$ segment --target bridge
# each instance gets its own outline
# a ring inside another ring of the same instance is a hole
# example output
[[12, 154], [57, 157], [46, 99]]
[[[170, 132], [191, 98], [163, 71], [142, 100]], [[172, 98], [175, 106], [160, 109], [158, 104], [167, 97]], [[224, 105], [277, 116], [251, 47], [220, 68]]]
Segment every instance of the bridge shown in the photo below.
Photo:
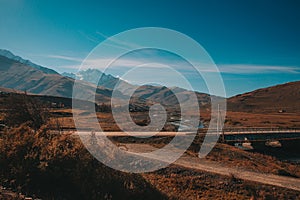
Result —
[[224, 142], [240, 142], [244, 141], [253, 142], [259, 142], [277, 140], [283, 141], [284, 140], [300, 140], [300, 128], [290, 129], [266, 128], [235, 128], [233, 129], [223, 129], [222, 134], [222, 138]]
[[[212, 129], [211, 134], [206, 134], [211, 136], [216, 137], [216, 134], [219, 134], [222, 141], [225, 142], [241, 142], [245, 141], [252, 142], [259, 142], [277, 140], [300, 140], [300, 128], [296, 129], [287, 129], [265, 128], [234, 128], [230, 129], [226, 128], [221, 131], [213, 130]], [[96, 135], [101, 135], [111, 137], [126, 137], [130, 136], [137, 137], [141, 137], [145, 138], [154, 136], [157, 137], [164, 137], [168, 136], [172, 137], [176, 135], [181, 136], [189, 135], [192, 133], [188, 131], [178, 132], [130, 132], [129, 135], [127, 133], [119, 131], [112, 132], [107, 132], [96, 132], [95, 131]], [[90, 130], [86, 130], [84, 131], [75, 131], [75, 134], [86, 135], [90, 135], [92, 131]], [[202, 129], [199, 131], [203, 134], [207, 132], [207, 129]]]

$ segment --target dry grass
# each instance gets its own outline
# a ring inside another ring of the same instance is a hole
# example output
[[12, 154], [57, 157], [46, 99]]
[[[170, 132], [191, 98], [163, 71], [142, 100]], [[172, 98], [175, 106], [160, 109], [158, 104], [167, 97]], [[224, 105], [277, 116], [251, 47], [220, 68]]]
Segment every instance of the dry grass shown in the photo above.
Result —
[[226, 199], [230, 200], [237, 199], [235, 200], [250, 199], [274, 199], [278, 200], [289, 199], [300, 199], [300, 193], [292, 190], [266, 185], [259, 184], [252, 182], [240, 180], [233, 177], [228, 177], [195, 170], [187, 169], [176, 166], [171, 166], [165, 169], [162, 169], [154, 173], [143, 174], [143, 177], [170, 199], [178, 199], [182, 200], [191, 199], [209, 199], [222, 200]]
[[13, 189], [17, 193], [21, 192], [24, 193], [34, 194], [45, 199], [140, 199], [145, 197], [147, 199], [164, 199], [164, 197], [150, 185], [139, 175], [119, 172], [107, 167], [93, 158], [78, 139], [69, 135], [53, 134], [48, 133], [46, 127], [42, 127], [39, 131], [35, 131], [23, 124], [21, 127], [13, 129], [0, 135], [0, 184]]
[[209, 160], [218, 162], [230, 167], [239, 167], [248, 170], [259, 172], [270, 173], [278, 175], [282, 175], [283, 170], [284, 171], [292, 176], [300, 177], [300, 169], [299, 165], [289, 163], [280, 161], [275, 158], [270, 156], [257, 153], [247, 152], [231, 146], [224, 144], [217, 144], [211, 152], [207, 155], [206, 159]]
[[293, 128], [300, 127], [300, 115], [297, 113], [277, 113], [259, 114], [255, 113], [237, 112], [229, 112], [231, 111], [227, 112], [225, 127], [268, 127]]
[[[236, 112], [228, 111], [226, 114], [225, 124], [225, 128], [244, 128], [248, 127], [277, 128], [300, 128], [300, 115], [296, 113], [261, 113], [263, 114], [256, 113]], [[106, 131], [119, 131], [120, 129], [116, 124], [111, 113], [102, 113], [98, 112], [97, 115], [101, 128]], [[50, 121], [51, 123], [55, 124], [58, 120], [61, 126], [67, 128], [75, 128], [72, 116], [65, 116], [61, 115], [61, 116], [52, 117]], [[131, 113], [134, 120], [137, 124], [146, 124], [150, 122], [147, 119], [148, 113], [144, 112], [144, 113], [139, 112], [137, 113]], [[209, 111], [202, 111], [201, 114], [201, 120], [205, 122], [206, 124], [209, 123], [210, 117], [211, 117]], [[66, 115], [72, 115], [72, 109], [61, 109], [59, 110], [54, 110], [51, 112], [57, 112], [66, 113]], [[167, 127], [166, 125], [165, 129], [170, 131], [175, 130], [174, 127]], [[84, 114], [85, 111], [76, 111]], [[87, 115], [86, 118], [91, 117]]]

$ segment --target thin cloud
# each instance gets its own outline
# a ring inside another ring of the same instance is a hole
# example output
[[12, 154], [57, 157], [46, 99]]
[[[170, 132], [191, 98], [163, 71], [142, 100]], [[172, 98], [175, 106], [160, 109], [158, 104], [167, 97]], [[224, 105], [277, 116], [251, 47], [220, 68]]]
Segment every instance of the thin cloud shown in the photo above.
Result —
[[98, 31], [96, 33], [102, 37], [106, 40], [107, 40], [112, 43], [110, 44], [111, 43], [106, 43], [106, 44], [114, 47], [123, 49], [128, 50], [137, 49], [141, 48], [142, 47], [134, 43], [123, 41], [117, 39], [112, 37], [110, 37]]
[[[148, 68], [160, 68], [162, 64], [172, 67], [176, 70], [182, 70], [187, 73], [195, 71], [190, 64], [177, 60], [168, 59], [166, 58], [149, 56], [141, 58], [122, 58], [115, 60], [112, 64], [113, 58], [106, 58], [92, 59], [86, 60], [81, 67], [81, 69], [95, 68], [103, 70], [110, 64], [114, 67], [128, 67], [130, 68], [146, 64], [151, 63], [151, 65], [147, 65]], [[300, 67], [292, 66], [284, 66], [262, 65], [238, 64], [227, 64], [219, 65], [215, 68], [208, 64], [197, 62], [197, 67], [201, 72], [212, 73], [216, 73], [241, 74], [248, 74], [271, 73], [291, 73], [296, 74], [300, 73]], [[79, 63], [77, 65], [67, 66], [60, 66], [67, 68], [78, 69], [84, 59], [73, 57], [58, 55], [48, 55], [47, 57], [51, 58], [60, 59]]]
[[98, 39], [92, 36], [88, 35], [81, 31], [78, 31], [80, 34], [88, 40], [94, 43], [99, 44], [100, 42]]
[[300, 73], [300, 68], [295, 66], [281, 66], [261, 65], [257, 65], [237, 64], [228, 64], [226, 65], [219, 65], [220, 72], [224, 73], [239, 74], [249, 74], [268, 73], [277, 73], [281, 72], [288, 73]]
[[[70, 65], [62, 66], [60, 67], [74, 69], [79, 69], [80, 66], [82, 68], [80, 69], [96, 68], [94, 69], [104, 70], [113, 60], [112, 58], [94, 59], [85, 60], [85, 62], [81, 64], [80, 64], [83, 60], [70, 57], [58, 56], [53, 56], [53, 58], [75, 61], [79, 62], [78, 65]], [[112, 66], [117, 67], [133, 67], [141, 65], [145, 63], [144, 61], [132, 59], [119, 59], [112, 63]]]
[[60, 55], [48, 55], [44, 57], [46, 57], [51, 58], [64, 60], [68, 61], [81, 62], [84, 60], [82, 59], [73, 57]]

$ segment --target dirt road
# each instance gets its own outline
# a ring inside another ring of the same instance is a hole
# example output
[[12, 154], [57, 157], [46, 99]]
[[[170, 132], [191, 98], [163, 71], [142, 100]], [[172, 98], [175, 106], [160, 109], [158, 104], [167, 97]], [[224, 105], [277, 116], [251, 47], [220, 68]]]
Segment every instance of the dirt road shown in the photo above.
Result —
[[[245, 169], [229, 167], [222, 165], [222, 163], [215, 162], [186, 155], [184, 155], [173, 164], [175, 164], [187, 168], [205, 171], [222, 175], [231, 176], [233, 175], [236, 179], [237, 178], [250, 181], [260, 182], [259, 183], [272, 185], [300, 191], [300, 178], [295, 178], [270, 174], [256, 172], [245, 170]], [[157, 149], [147, 144], [126, 144], [127, 150], [134, 152], [143, 152], [146, 148], [148, 152], [149, 151]]]

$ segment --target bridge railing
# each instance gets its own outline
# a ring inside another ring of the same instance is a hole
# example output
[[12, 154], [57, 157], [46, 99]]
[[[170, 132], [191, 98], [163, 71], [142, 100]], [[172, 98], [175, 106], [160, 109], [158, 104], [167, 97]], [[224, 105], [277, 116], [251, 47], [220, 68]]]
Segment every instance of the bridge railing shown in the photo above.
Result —
[[247, 127], [245, 128], [224, 128], [222, 131], [225, 133], [243, 133], [247, 132], [252, 133], [275, 133], [273, 132], [282, 133], [291, 133], [300, 132], [300, 128], [275, 128], [257, 127]]
[[[211, 132], [227, 133], [228, 134], [233, 133], [231, 134], [238, 133], [275, 133], [273, 132], [280, 133], [296, 133], [300, 132], [300, 128], [278, 128], [272, 127], [268, 128], [264, 127], [246, 127], [244, 128], [224, 128], [221, 130], [214, 129], [210, 129]], [[207, 128], [203, 128], [202, 130], [201, 128], [201, 132], [207, 132], [208, 129]]]

